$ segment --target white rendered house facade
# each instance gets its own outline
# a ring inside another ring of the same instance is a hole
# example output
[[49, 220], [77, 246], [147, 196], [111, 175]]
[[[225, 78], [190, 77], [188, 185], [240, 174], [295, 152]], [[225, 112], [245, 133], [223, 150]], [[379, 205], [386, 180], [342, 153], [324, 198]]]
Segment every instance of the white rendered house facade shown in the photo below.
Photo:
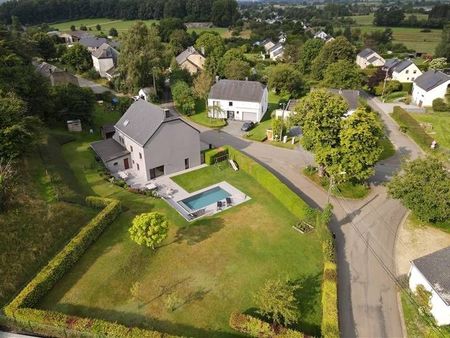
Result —
[[409, 66], [402, 70], [398, 71], [394, 68], [393, 72], [392, 73], [392, 80], [396, 80], [400, 82], [412, 82], [423, 73], [421, 71], [413, 62]]
[[413, 103], [419, 106], [432, 106], [433, 100], [440, 98], [444, 99], [450, 85], [450, 76], [438, 71], [431, 70], [424, 73], [415, 80], [413, 84], [412, 97]]
[[229, 119], [233, 120], [259, 122], [266, 113], [268, 106], [268, 92], [267, 87], [258, 82], [251, 81], [225, 80], [221, 80], [212, 87], [208, 100], [208, 116], [212, 118]]

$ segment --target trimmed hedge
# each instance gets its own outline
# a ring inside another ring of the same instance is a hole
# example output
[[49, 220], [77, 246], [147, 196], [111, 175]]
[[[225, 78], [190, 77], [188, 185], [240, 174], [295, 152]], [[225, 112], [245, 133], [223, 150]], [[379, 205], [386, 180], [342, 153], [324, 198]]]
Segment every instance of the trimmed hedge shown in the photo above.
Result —
[[294, 215], [300, 219], [305, 219], [311, 211], [311, 208], [302, 199], [283, 183], [273, 174], [264, 167], [231, 146], [224, 146], [228, 151], [230, 158], [236, 162], [240, 170], [243, 170], [251, 176], [260, 184], [264, 187]]
[[338, 319], [337, 296], [337, 271], [336, 264], [327, 260], [324, 264], [324, 269], [322, 289], [322, 312], [323, 310], [321, 329], [322, 333], [322, 337], [327, 338], [339, 338], [340, 335], [339, 330]]
[[219, 147], [219, 148], [210, 149], [205, 151], [204, 154], [205, 158], [205, 162], [206, 164], [211, 165], [215, 164], [215, 160], [218, 158], [225, 156], [228, 154], [228, 150], [227, 149], [223, 147]]
[[86, 197], [86, 204], [94, 208], [103, 209], [86, 225], [79, 232], [28, 284], [18, 295], [14, 300], [5, 307], [4, 311], [7, 316], [17, 324], [22, 325], [27, 329], [40, 334], [55, 336], [69, 336], [73, 337], [89, 335], [100, 336], [133, 337], [170, 337], [169, 335], [145, 329], [127, 327], [119, 324], [97, 319], [72, 316], [57, 312], [36, 309], [32, 308], [79, 259], [90, 245], [95, 241], [108, 225], [117, 218], [121, 211], [121, 205], [119, 201], [111, 199], [95, 197]]
[[434, 139], [429, 135], [425, 131], [415, 119], [406, 111], [399, 106], [395, 106], [391, 115], [394, 119], [399, 125], [401, 130], [405, 131], [421, 148], [425, 150], [429, 150], [430, 146]]
[[277, 331], [268, 323], [252, 316], [244, 314], [237, 312], [233, 312], [230, 317], [229, 322], [230, 327], [239, 332], [248, 335], [252, 337], [265, 338], [302, 338], [306, 336], [303, 333], [290, 329], [283, 327], [277, 327]]
[[413, 83], [411, 82], [402, 82], [401, 85], [401, 91], [407, 92], [409, 94], [413, 93], [412, 92]]

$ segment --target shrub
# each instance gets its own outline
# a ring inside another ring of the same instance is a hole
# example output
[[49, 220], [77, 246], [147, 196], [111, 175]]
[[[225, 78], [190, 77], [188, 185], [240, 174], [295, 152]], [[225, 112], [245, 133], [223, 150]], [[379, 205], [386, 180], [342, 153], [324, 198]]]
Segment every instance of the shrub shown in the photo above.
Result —
[[413, 83], [408, 83], [410, 82], [404, 83], [406, 82], [402, 82], [401, 85], [401, 91], [408, 92], [406, 93], [411, 94], [413, 85]]
[[230, 317], [229, 322], [230, 327], [237, 331], [252, 337], [265, 338], [302, 338], [306, 336], [303, 333], [290, 329], [283, 327], [277, 326], [276, 329], [270, 324], [252, 316], [244, 314], [237, 312], [233, 312]]
[[429, 150], [430, 146], [433, 141], [433, 138], [427, 134], [424, 130], [414, 118], [407, 112], [399, 106], [395, 106], [391, 115], [397, 122], [400, 126], [400, 131], [405, 132], [420, 146], [425, 150]]
[[448, 110], [448, 107], [444, 100], [441, 98], [437, 98], [433, 100], [432, 105], [433, 110], [437, 112], [443, 112]]
[[260, 184], [264, 187], [294, 215], [300, 219], [304, 219], [307, 217], [310, 207], [295, 193], [287, 186], [281, 182], [277, 177], [261, 165], [242, 153], [230, 146], [224, 147], [227, 149], [231, 159], [237, 162], [239, 168], [254, 178]]
[[228, 150], [225, 148], [220, 147], [218, 148], [210, 149], [205, 151], [204, 153], [205, 159], [205, 163], [209, 165], [212, 165], [216, 163], [216, 159], [225, 158], [225, 157], [228, 153]]
[[339, 338], [340, 334], [339, 331], [338, 320], [337, 297], [336, 264], [331, 262], [324, 262], [324, 276], [322, 288], [322, 311], [323, 309], [321, 329], [322, 333], [322, 337], [327, 338]]
[[385, 90], [384, 94], [386, 95], [394, 92], [399, 91], [402, 89], [402, 85], [399, 81], [393, 80], [386, 82]]

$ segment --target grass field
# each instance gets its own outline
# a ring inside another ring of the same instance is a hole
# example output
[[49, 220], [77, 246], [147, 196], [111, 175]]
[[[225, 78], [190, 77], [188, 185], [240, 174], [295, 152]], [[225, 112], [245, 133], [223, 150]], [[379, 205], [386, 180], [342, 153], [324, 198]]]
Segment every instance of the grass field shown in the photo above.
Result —
[[78, 195], [81, 191], [73, 191], [75, 178], [72, 173], [63, 162], [60, 151], [60, 146], [54, 138], [49, 138], [35, 151], [24, 159], [18, 168], [17, 185], [14, 194], [14, 202], [0, 217], [0, 244], [0, 308], [4, 305], [59, 249], [72, 237], [74, 233], [90, 219], [97, 212], [79, 204], [65, 202], [66, 199], [74, 201], [83, 198]]
[[[399, 42], [405, 44], [406, 47], [416, 50], [433, 54], [435, 49], [441, 38], [442, 30], [438, 29], [432, 29], [430, 33], [421, 32], [422, 28], [396, 27], [390, 27], [393, 32], [394, 42]], [[351, 16], [350, 18], [356, 21], [356, 24], [352, 28], [360, 28], [363, 33], [378, 30], [383, 30], [384, 27], [373, 26], [373, 14], [369, 15], [357, 16]], [[427, 15], [421, 14], [415, 14], [419, 20], [427, 18]]]
[[[91, 19], [85, 19], [70, 21], [59, 23], [51, 24], [51, 26], [61, 31], [68, 31], [73, 24], [77, 29], [82, 25], [85, 25], [88, 29], [90, 28], [93, 32], [93, 33], [97, 32], [96, 27], [97, 23], [101, 25], [101, 31], [107, 34], [110, 28], [115, 27], [119, 33], [125, 32], [134, 24], [139, 21], [143, 21], [148, 26], [159, 23], [159, 20], [117, 20], [105, 18], [95, 18]], [[188, 32], [196, 31], [199, 34], [204, 31], [214, 31], [227, 38], [231, 36], [231, 32], [227, 28], [217, 27], [213, 27], [211, 28], [202, 28], [188, 29]], [[241, 36], [245, 38], [249, 38], [249, 31], [243, 31]]]
[[[78, 136], [78, 140], [64, 145], [64, 155], [83, 189], [90, 193], [120, 199], [124, 206], [124, 211], [117, 221], [112, 224], [66, 276], [42, 300], [40, 307], [83, 316], [93, 316], [131, 325], [155, 328], [169, 333], [199, 337], [231, 337], [239, 336], [228, 327], [229, 314], [233, 311], [253, 311], [255, 306], [253, 295], [268, 278], [289, 278], [298, 281], [303, 286], [298, 295], [301, 320], [294, 326], [311, 335], [320, 336], [321, 309], [320, 296], [322, 265], [321, 243], [317, 233], [300, 235], [291, 228], [298, 220], [263, 187], [243, 171], [236, 172], [228, 168], [208, 167], [174, 179], [187, 189], [194, 190], [216, 182], [225, 180], [251, 197], [250, 201], [225, 211], [215, 216], [188, 223], [172, 208], [162, 200], [134, 194], [109, 183], [100, 177], [93, 163], [93, 157], [88, 145], [96, 136], [83, 134]], [[169, 237], [157, 251], [141, 247], [130, 240], [128, 230], [132, 219], [136, 214], [155, 210], [166, 215], [170, 225]], [[168, 309], [168, 302], [176, 303], [175, 310]], [[97, 120], [105, 121], [105, 117], [96, 117]]]
[[439, 145], [446, 148], [450, 150], [450, 112], [433, 112], [431, 113], [422, 113], [424, 114], [416, 113], [410, 113], [414, 118], [421, 123], [429, 123], [432, 125], [432, 129], [428, 133], [437, 141]]

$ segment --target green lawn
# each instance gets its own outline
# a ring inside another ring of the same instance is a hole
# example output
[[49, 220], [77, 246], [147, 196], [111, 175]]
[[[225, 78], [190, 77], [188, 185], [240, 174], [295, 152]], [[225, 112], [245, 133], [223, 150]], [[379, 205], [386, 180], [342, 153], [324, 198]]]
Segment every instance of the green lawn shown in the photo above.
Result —
[[36, 272], [45, 265], [52, 256], [61, 249], [72, 236], [97, 212], [75, 202], [83, 200], [83, 192], [76, 187], [76, 179], [61, 156], [60, 147], [56, 138], [50, 137], [29, 155], [18, 165], [17, 184], [13, 194], [13, 202], [5, 212], [0, 217], [0, 274], [0, 307], [3, 307]]
[[250, 131], [244, 136], [252, 140], [262, 142], [266, 140], [266, 130], [271, 128], [271, 123], [272, 115], [271, 117], [273, 111], [279, 108], [279, 104], [281, 100], [287, 102], [289, 98], [287, 95], [283, 97], [278, 95], [271, 91], [269, 91], [269, 104], [268, 109], [266, 113], [263, 117], [261, 121]]
[[201, 125], [211, 128], [220, 128], [226, 126], [227, 124], [226, 120], [222, 119], [215, 119], [208, 117], [206, 108], [204, 100], [197, 100], [195, 108], [196, 113], [187, 117], [194, 122]]
[[401, 293], [401, 299], [403, 311], [404, 318], [408, 337], [421, 338], [431, 338], [450, 337], [450, 326], [438, 327], [433, 323], [433, 319], [429, 316], [424, 315], [420, 313], [416, 305], [411, 298], [411, 292], [403, 290]]
[[[370, 187], [368, 185], [360, 184], [355, 184], [348, 182], [344, 182], [346, 183], [341, 183], [334, 186], [331, 192], [333, 196], [341, 198], [358, 199], [362, 199], [368, 195], [370, 191]], [[317, 172], [311, 172], [308, 167], [301, 172], [313, 182], [324, 189], [328, 191], [330, 180], [326, 177], [319, 177]]]
[[440, 146], [450, 149], [450, 112], [432, 112], [430, 113], [410, 113], [415, 119], [421, 123], [431, 123], [432, 128], [428, 133], [437, 141]]
[[[251, 197], [250, 201], [227, 210], [217, 215], [189, 223], [163, 201], [128, 192], [103, 180], [95, 169], [93, 156], [89, 149], [89, 143], [95, 136], [81, 134], [76, 142], [69, 143], [64, 146], [64, 155], [82, 186], [91, 193], [114, 198], [121, 200], [125, 210], [116, 222], [112, 224], [66, 276], [45, 296], [40, 305], [44, 308], [84, 316], [94, 316], [131, 325], [146, 327], [150, 326], [159, 330], [175, 334], [200, 337], [225, 337], [238, 336], [227, 326], [231, 311], [253, 311], [255, 306], [253, 295], [268, 278], [288, 278], [300, 281], [303, 287], [298, 296], [301, 319], [295, 326], [310, 335], [320, 336], [321, 309], [320, 296], [322, 265], [321, 242], [316, 232], [301, 236], [291, 228], [298, 220], [263, 187], [243, 171], [235, 172], [228, 168], [208, 167], [174, 179], [189, 190], [225, 180]], [[166, 215], [170, 224], [169, 237], [157, 251], [143, 248], [131, 241], [127, 231], [135, 214], [156, 210]], [[166, 305], [169, 299], [175, 299], [178, 305], [175, 311], [169, 311]]]

